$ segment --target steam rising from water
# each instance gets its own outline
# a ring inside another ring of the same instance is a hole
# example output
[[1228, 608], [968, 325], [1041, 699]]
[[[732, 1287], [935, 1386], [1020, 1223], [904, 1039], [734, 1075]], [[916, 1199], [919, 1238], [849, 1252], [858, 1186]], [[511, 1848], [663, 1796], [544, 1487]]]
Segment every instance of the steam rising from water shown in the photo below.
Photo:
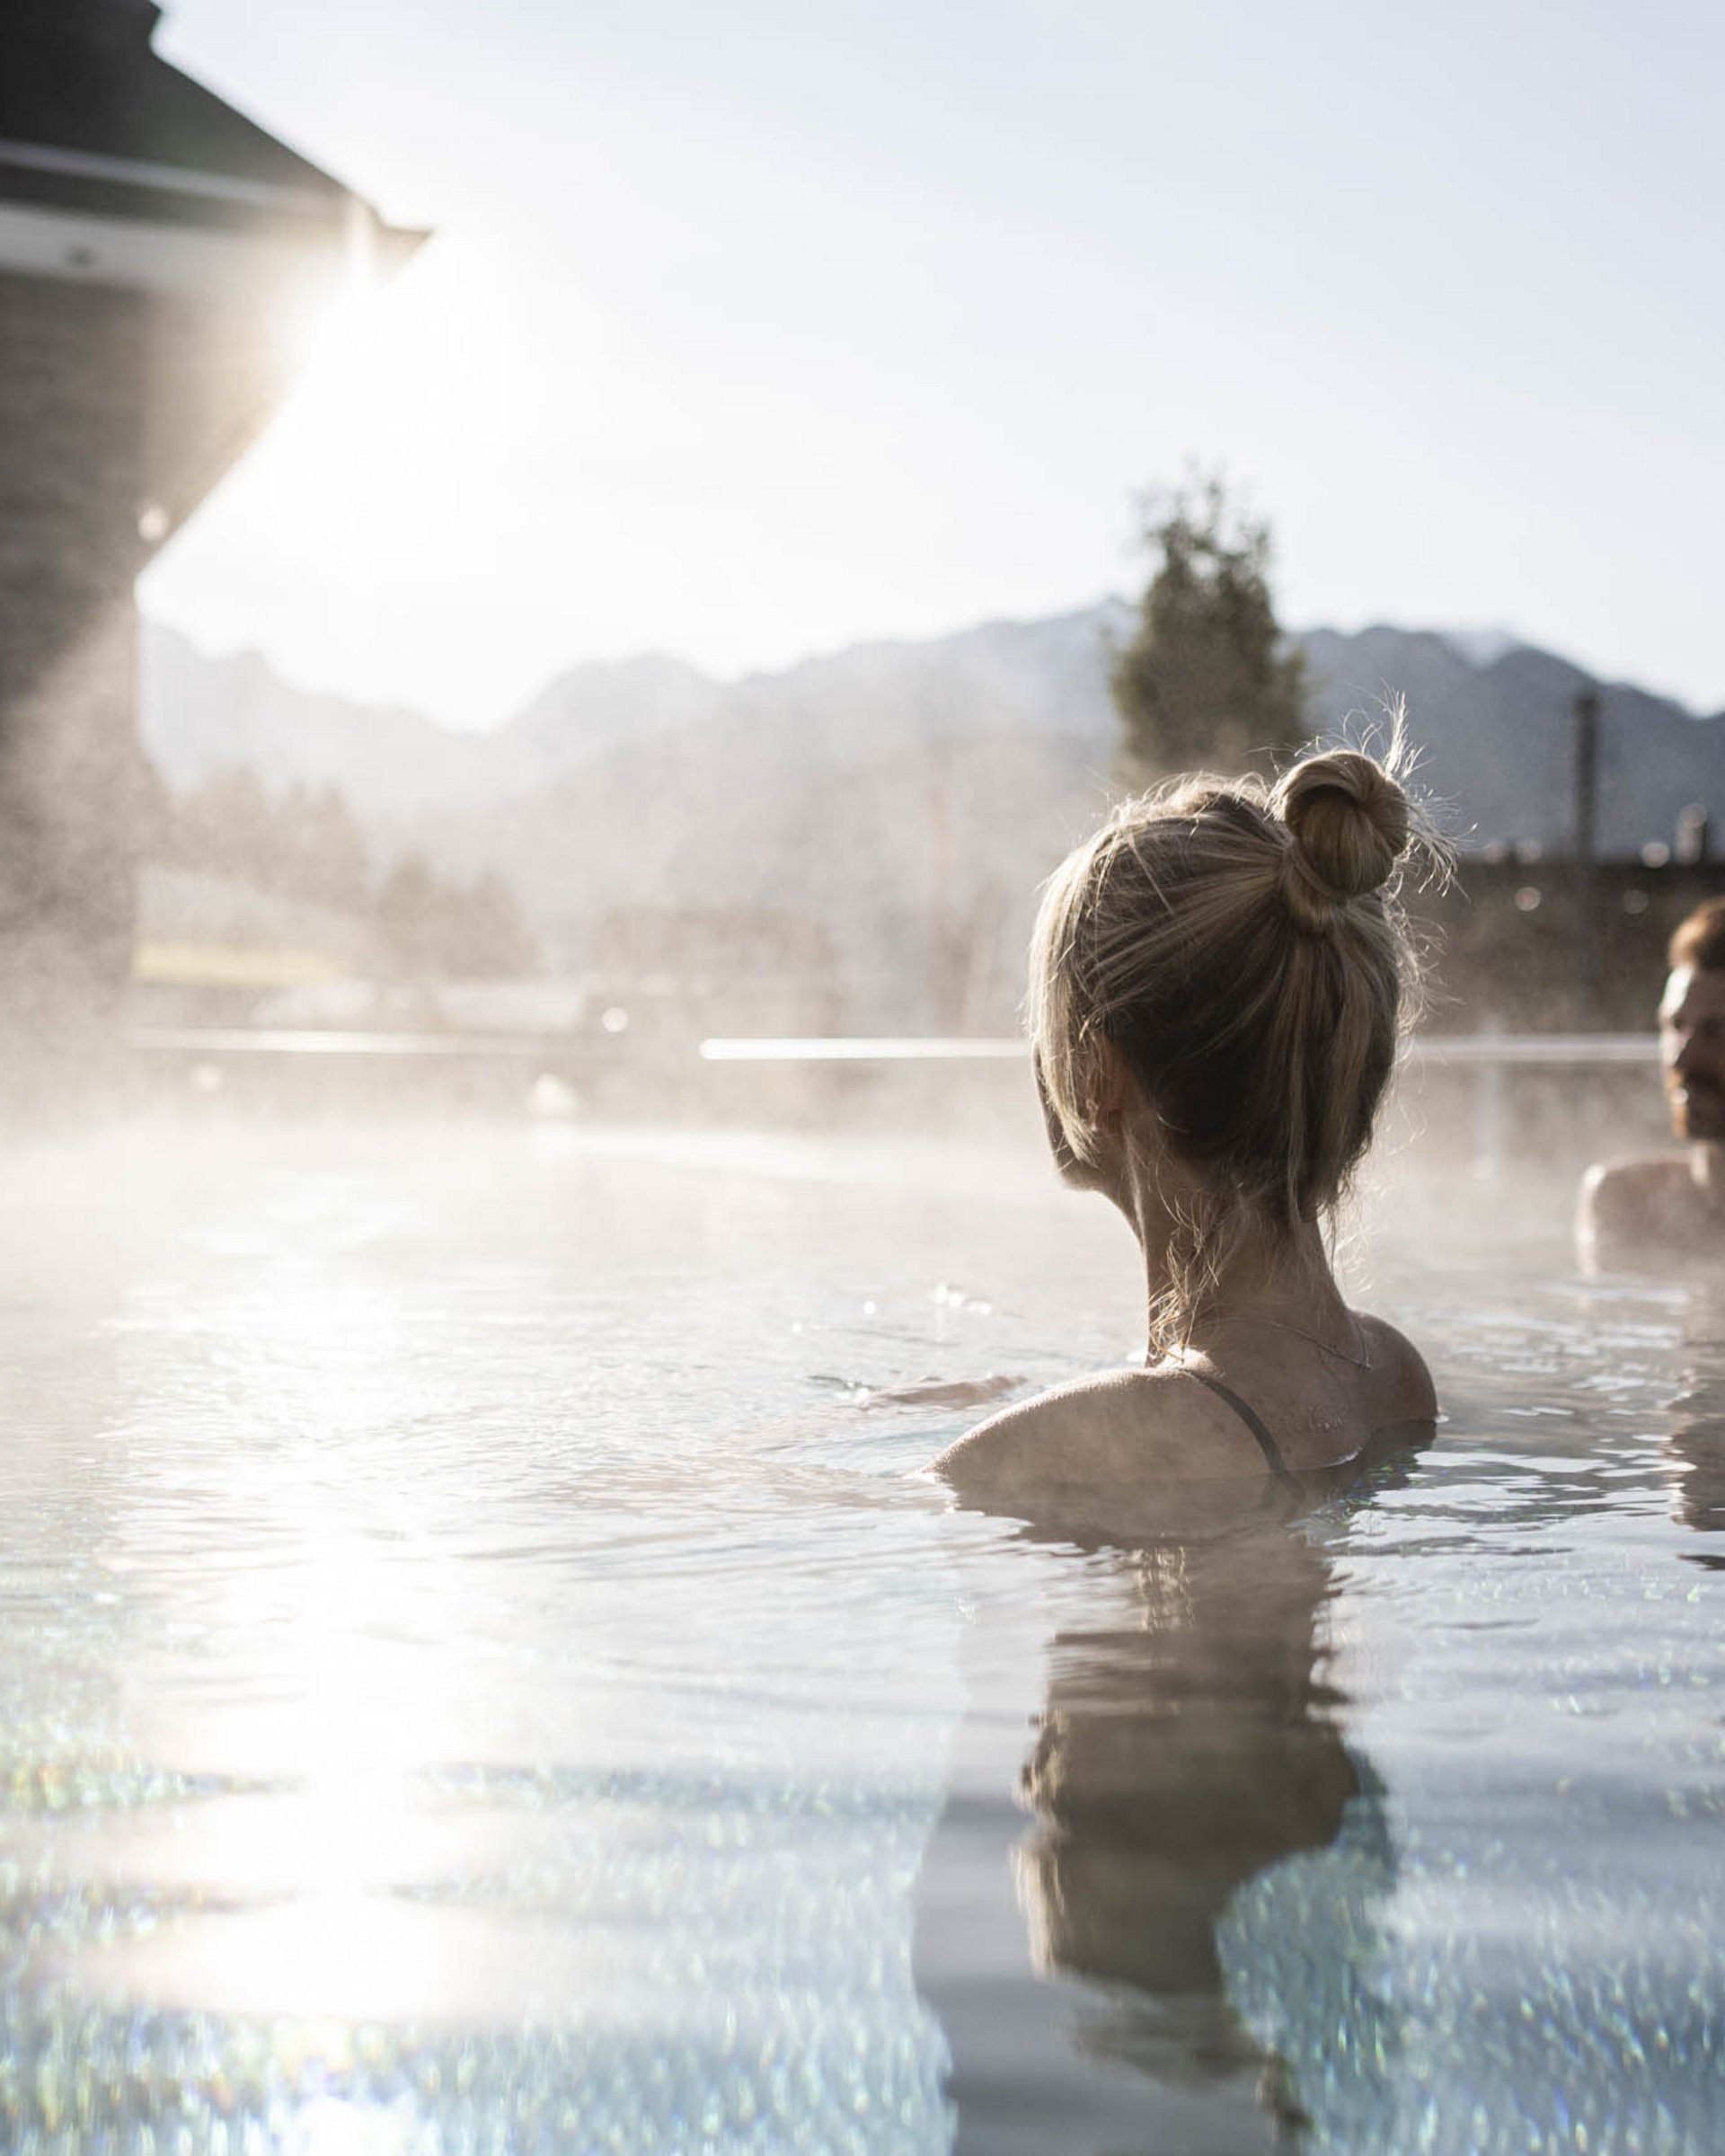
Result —
[[[949, 1511], [913, 1469], [955, 1425], [856, 1413], [853, 1387], [1002, 1368], [1049, 1379], [1129, 1353], [1140, 1321], [1129, 1243], [1116, 1220], [1056, 1188], [1033, 1145], [594, 1131], [474, 1120], [455, 1125], [162, 1127], [14, 1155], [0, 1289], [4, 1626], [0, 2014], [19, 2127], [44, 2149], [142, 2151], [183, 2128], [196, 2147], [428, 2152], [483, 2147], [499, 2130], [565, 2147], [945, 2147], [949, 2047], [976, 2105], [1030, 2061], [1072, 2118], [1194, 2119], [1152, 2045], [1125, 2081], [1066, 2040], [1101, 2005], [1079, 1968], [1033, 1974], [1009, 1854], [1027, 1824], [1007, 1801], [1050, 1692], [1040, 1654], [1050, 1630], [1102, 1638], [1122, 1624], [1123, 1560]], [[1681, 1985], [1711, 1969], [1710, 1839], [1721, 1798], [1705, 1735], [1711, 1542], [1694, 1408], [1681, 1436], [1667, 1407], [1687, 1361], [1709, 1356], [1680, 1291], [1583, 1286], [1569, 1270], [1563, 1184], [1535, 1216], [1518, 1181], [1519, 1283], [1487, 1282], [1450, 1180], [1414, 1175], [1375, 1202], [1374, 1300], [1429, 1348], [1454, 1419], [1432, 1466], [1303, 1529], [1333, 1588], [1330, 1680], [1365, 1807], [1331, 1842], [1251, 1872], [1216, 1940], [1250, 2071], [1225, 2116], [1251, 2120], [1260, 2045], [1280, 2054], [1322, 2146], [1344, 2147], [1364, 2113], [1416, 2130], [1411, 2031], [1442, 2068], [1419, 2089], [1445, 2148], [1484, 2088], [1507, 2134], [1544, 2116], [1539, 2046], [1599, 2039], [1629, 2065], [1565, 2097], [1599, 2128], [1712, 2101], [1709, 2024], [1678, 2012]], [[1482, 1986], [1497, 2019], [1532, 2006], [1530, 2049], [1484, 2056], [1467, 2001]], [[1471, 1881], [1483, 1867], [1513, 1923], [1485, 1956]], [[1577, 1975], [1605, 1935], [1625, 1975], [1607, 2001]], [[983, 1974], [1012, 2010], [990, 2040], [963, 2007]], [[1591, 1746], [1602, 1715], [1633, 1741], [1623, 1772]], [[995, 1943], [980, 1974], [959, 1950], [973, 1920]], [[916, 1945], [918, 1900], [954, 1916]]]

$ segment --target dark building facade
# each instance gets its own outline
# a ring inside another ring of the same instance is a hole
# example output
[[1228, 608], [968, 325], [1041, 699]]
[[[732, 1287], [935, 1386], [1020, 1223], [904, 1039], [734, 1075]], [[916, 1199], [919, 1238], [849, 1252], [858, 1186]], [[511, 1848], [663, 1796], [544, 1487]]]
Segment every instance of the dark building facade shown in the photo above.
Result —
[[261, 429], [287, 385], [297, 323], [346, 279], [375, 278], [406, 257], [422, 235], [388, 227], [352, 192], [156, 56], [151, 46], [159, 12], [149, 0], [7, 0], [0, 16], [0, 1054], [16, 1052], [111, 1011], [131, 968], [138, 816], [146, 792], [136, 725], [136, 576]]

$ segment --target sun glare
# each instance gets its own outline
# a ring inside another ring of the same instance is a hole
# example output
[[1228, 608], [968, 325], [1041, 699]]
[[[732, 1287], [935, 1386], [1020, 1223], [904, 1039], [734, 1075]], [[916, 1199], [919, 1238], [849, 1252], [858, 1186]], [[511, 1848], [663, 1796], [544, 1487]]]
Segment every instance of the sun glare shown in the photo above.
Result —
[[279, 345], [297, 393], [310, 382], [350, 365], [373, 331], [383, 295], [376, 285], [345, 276], [332, 283], [320, 283], [294, 296], [284, 309], [278, 334]]

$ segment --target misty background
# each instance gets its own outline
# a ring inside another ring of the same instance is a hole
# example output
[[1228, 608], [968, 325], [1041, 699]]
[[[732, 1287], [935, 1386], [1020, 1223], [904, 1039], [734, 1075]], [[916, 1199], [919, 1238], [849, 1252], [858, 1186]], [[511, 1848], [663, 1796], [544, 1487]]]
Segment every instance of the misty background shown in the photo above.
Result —
[[[269, 1006], [278, 1017], [358, 1017], [376, 1006], [335, 985], [358, 974], [432, 980], [515, 976], [588, 988], [605, 1008], [671, 1005], [689, 1032], [1006, 1032], [1013, 1026], [1035, 884], [1104, 807], [1121, 755], [1107, 666], [1130, 623], [1123, 602], [1041, 621], [990, 624], [927, 642], [876, 643], [729, 683], [666, 658], [572, 667], [494, 733], [458, 732], [405, 709], [369, 709], [290, 686], [257, 654], [210, 660], [175, 631], [151, 624], [144, 640], [143, 740], [177, 817], [160, 819], [144, 882], [143, 950], [204, 944], [207, 955], [292, 947], [304, 980]], [[1451, 923], [1461, 938], [1484, 903], [1489, 997], [1513, 1020], [1560, 1012], [1569, 975], [1538, 939], [1565, 892], [1560, 877], [1541, 921], [1512, 901], [1548, 885], [1573, 835], [1573, 698], [1588, 678], [1577, 666], [1508, 637], [1382, 629], [1301, 635], [1313, 733], [1359, 735], [1405, 696], [1425, 787], [1462, 849], [1475, 902]], [[1694, 811], [1725, 798], [1725, 724], [1622, 684], [1602, 696], [1597, 849], [1626, 872], [1615, 913], [1658, 941], [1667, 888], [1687, 892], [1709, 841]], [[449, 934], [412, 950], [390, 925], [406, 877], [431, 877], [447, 895]], [[579, 1003], [549, 993], [482, 1007], [579, 1023]], [[1656, 947], [1630, 993], [1646, 999], [1659, 967]], [[301, 902], [272, 915], [259, 894]]]
[[482, 25], [452, 2], [262, 12], [231, 0], [22, 0], [0, 25], [0, 380], [8, 415], [0, 561], [0, 908], [14, 1043], [60, 1038], [68, 1012], [218, 1091], [230, 1051], [189, 1033], [438, 1037], [452, 1050], [507, 1040], [573, 1085], [592, 1056], [686, 1071], [711, 1036], [1012, 1035], [1036, 884], [1104, 807], [1128, 761], [1110, 675], [1157, 565], [1141, 492], [1210, 475], [1265, 541], [1265, 617], [1303, 668], [1305, 710], [1181, 740], [1182, 764], [1368, 729], [1399, 704], [1464, 875], [1418, 905], [1443, 959], [1429, 1021], [1439, 1031], [1645, 1029], [1669, 925], [1713, 885], [1721, 729], [1711, 546], [1725, 436], [1707, 362], [1725, 325], [1718, 282], [1699, 275], [1720, 150], [1705, 93], [1719, 24], [1683, 6], [1626, 25], [1464, 7], [1439, 24], [1386, 23], [1353, 4], [1297, 25], [1258, 10], [1002, 9], [986, 30], [892, 5], [801, 18], [750, 0], [720, 37], [681, 0], [591, 16], [501, 0]]

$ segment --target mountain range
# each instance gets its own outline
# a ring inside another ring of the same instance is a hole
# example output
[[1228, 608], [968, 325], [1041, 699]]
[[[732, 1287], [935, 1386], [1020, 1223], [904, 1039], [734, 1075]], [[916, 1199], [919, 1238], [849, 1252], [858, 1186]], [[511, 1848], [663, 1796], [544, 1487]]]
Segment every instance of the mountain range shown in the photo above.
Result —
[[[415, 845], [447, 870], [502, 870], [552, 938], [576, 950], [597, 921], [621, 909], [786, 910], [820, 921], [854, 971], [965, 976], [944, 1001], [994, 1000], [986, 984], [1017, 969], [1031, 888], [1106, 800], [1118, 734], [1107, 685], [1108, 649], [1128, 619], [1120, 603], [1048, 618], [988, 624], [929, 641], [868, 644], [727, 684], [664, 657], [573, 667], [493, 734], [456, 733], [409, 711], [367, 708], [287, 685], [255, 654], [210, 659], [170, 629], [146, 624], [142, 708], [145, 745], [166, 782], [181, 788], [225, 765], [250, 765], [268, 785], [330, 783], [341, 790], [384, 853]], [[1504, 637], [1376, 627], [1350, 635], [1322, 628], [1303, 633], [1314, 732], [1359, 732], [1403, 699], [1423, 786], [1463, 852], [1505, 844], [1552, 852], [1569, 844], [1573, 792], [1573, 700], [1590, 677], [1562, 657]], [[1600, 685], [1597, 844], [1612, 858], [1671, 841], [1680, 812], [1694, 802], [1725, 812], [1725, 713], [1704, 719], [1630, 684]]]

